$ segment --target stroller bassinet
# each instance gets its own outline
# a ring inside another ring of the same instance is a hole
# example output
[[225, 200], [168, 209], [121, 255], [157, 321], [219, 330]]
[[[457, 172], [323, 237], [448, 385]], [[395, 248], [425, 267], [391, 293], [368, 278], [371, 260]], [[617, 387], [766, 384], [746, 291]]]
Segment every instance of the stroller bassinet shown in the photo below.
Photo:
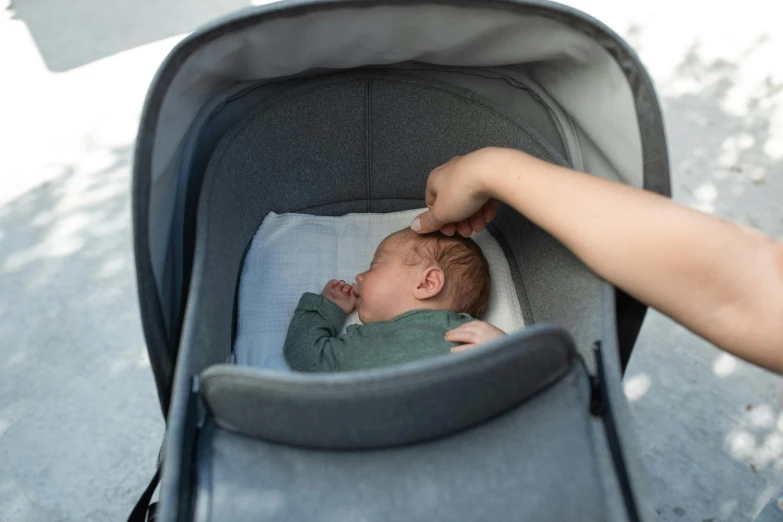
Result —
[[[663, 194], [669, 195], [668, 162], [660, 111], [649, 77], [627, 44], [600, 23], [573, 9], [545, 1], [457, 0], [304, 0], [244, 9], [197, 31], [173, 49], [152, 84], [142, 116], [135, 157], [133, 193], [134, 244], [142, 321], [168, 434], [162, 447], [157, 521], [330, 520], [651, 520], [620, 381], [646, 308], [596, 277], [558, 242], [511, 209], [502, 208], [491, 229], [506, 255], [528, 328], [470, 353], [373, 371], [323, 376], [285, 374], [232, 364], [238, 283], [247, 246], [268, 211], [332, 215], [390, 212], [421, 207], [428, 171], [450, 158], [489, 145], [519, 148], [545, 159]], [[146, 521], [153, 482], [130, 518]]]

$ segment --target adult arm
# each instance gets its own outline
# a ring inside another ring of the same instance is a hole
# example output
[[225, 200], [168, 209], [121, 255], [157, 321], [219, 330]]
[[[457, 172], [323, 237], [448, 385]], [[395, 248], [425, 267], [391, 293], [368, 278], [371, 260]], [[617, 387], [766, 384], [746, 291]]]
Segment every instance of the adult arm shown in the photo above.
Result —
[[756, 231], [686, 207], [655, 194], [548, 163], [516, 150], [488, 148], [454, 159], [433, 171], [428, 181], [426, 200], [429, 210], [413, 221], [411, 228], [423, 233], [441, 229], [448, 234], [457, 230], [464, 235], [484, 228], [484, 221], [492, 218], [497, 210], [496, 199], [505, 202], [557, 238], [597, 274], [641, 301], [657, 309], [722, 349], [757, 365], [783, 374], [783, 245]]

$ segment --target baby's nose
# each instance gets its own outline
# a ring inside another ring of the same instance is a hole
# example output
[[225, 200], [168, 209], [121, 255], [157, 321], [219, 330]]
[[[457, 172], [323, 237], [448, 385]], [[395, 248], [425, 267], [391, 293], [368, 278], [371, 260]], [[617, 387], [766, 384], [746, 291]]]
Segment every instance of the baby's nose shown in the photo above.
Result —
[[363, 278], [363, 273], [359, 273], [361, 274], [357, 274], [355, 278], [358, 283], [361, 283]]

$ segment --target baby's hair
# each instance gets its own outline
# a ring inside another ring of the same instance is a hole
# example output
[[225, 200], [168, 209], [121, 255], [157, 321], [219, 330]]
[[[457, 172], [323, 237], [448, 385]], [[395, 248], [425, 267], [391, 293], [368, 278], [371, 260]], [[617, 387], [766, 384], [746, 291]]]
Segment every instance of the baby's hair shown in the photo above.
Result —
[[471, 239], [458, 234], [448, 236], [440, 232], [425, 234], [419, 234], [408, 228], [393, 234], [413, 244], [412, 258], [406, 262], [417, 264], [423, 261], [434, 263], [444, 272], [445, 278], [444, 289], [451, 298], [454, 312], [470, 314], [473, 318], [481, 318], [487, 313], [490, 291], [490, 281], [489, 264], [480, 247]]

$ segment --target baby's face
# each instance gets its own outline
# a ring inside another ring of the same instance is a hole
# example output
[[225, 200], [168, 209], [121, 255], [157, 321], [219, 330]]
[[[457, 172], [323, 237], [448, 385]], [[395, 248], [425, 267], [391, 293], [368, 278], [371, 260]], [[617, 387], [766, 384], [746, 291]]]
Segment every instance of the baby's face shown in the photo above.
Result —
[[375, 253], [369, 270], [357, 275], [353, 293], [357, 298], [357, 309], [360, 320], [365, 324], [377, 321], [387, 321], [411, 309], [416, 304], [413, 295], [419, 270], [417, 266], [405, 265], [405, 259], [409, 252], [405, 242], [393, 235], [388, 237], [380, 244]]

